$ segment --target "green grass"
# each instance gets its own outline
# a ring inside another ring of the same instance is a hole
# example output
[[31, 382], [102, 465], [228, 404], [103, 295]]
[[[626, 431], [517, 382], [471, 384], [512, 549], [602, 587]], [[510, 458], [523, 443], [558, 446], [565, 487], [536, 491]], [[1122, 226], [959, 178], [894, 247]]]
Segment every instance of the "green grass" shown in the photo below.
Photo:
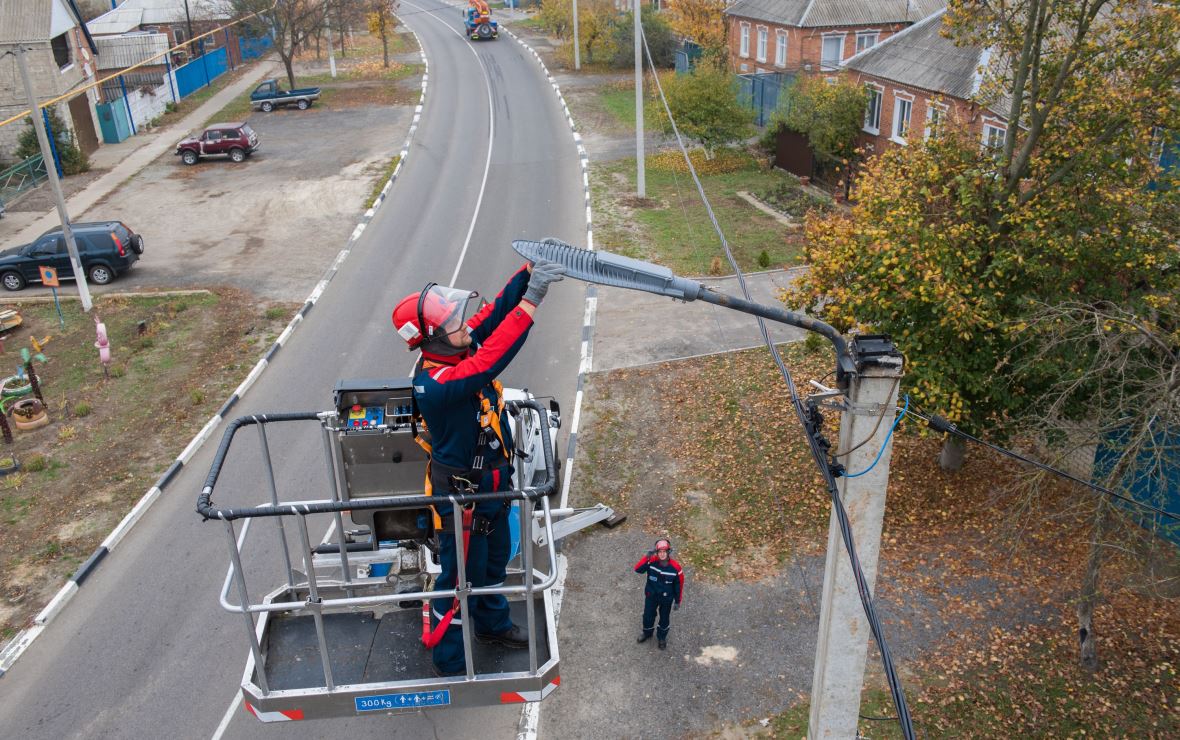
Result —
[[[641, 204], [628, 201], [635, 193], [636, 169], [634, 158], [594, 166], [591, 176], [597, 247], [656, 262], [684, 275], [709, 274], [716, 258], [724, 258], [724, 253], [690, 176], [686, 173], [648, 166], [646, 170], [646, 193], [649, 203]], [[741, 170], [716, 174], [703, 174], [701, 178], [712, 207], [742, 270], [760, 271], [759, 256], [765, 250], [771, 267], [799, 264], [801, 260], [802, 236], [735, 195], [737, 191], [765, 191], [791, 180], [784, 173], [762, 169], [748, 156]], [[726, 264], [721, 273], [731, 271]]]
[[400, 156], [395, 156], [390, 161], [374, 178], [369, 197], [366, 203], [365, 209], [373, 207], [385, 184], [389, 180], [400, 161]]
[[635, 125], [635, 92], [633, 88], [626, 88], [611, 86], [599, 92], [599, 104], [614, 117], [620, 129], [632, 130]]

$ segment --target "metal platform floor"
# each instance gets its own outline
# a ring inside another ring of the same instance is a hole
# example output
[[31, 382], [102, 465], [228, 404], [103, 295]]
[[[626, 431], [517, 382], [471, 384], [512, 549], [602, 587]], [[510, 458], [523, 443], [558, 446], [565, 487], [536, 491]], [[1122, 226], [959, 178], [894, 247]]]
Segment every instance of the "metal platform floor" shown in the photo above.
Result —
[[[420, 609], [399, 609], [385, 613], [379, 620], [372, 612], [323, 615], [334, 681], [338, 685], [385, 682], [435, 678], [429, 650], [421, 644], [422, 617]], [[291, 616], [282, 615], [273, 618], [268, 626], [265, 650], [266, 673], [271, 691], [323, 687], [324, 678], [313, 616], [309, 615]], [[475, 674], [529, 671], [529, 650], [482, 644], [477, 641], [472, 644]], [[538, 666], [550, 658], [544, 600], [539, 594], [534, 603]], [[511, 601], [510, 609], [514, 623], [527, 629], [525, 601]]]

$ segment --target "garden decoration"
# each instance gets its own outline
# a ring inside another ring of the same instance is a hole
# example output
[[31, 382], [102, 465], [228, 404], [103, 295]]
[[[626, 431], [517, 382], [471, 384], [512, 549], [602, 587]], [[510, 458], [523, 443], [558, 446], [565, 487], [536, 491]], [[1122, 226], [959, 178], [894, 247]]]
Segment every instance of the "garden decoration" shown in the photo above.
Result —
[[17, 374], [0, 380], [0, 415], [7, 414], [10, 410], [11, 405], [17, 400], [33, 393], [32, 385], [26, 380], [24, 367], [17, 367]]
[[105, 324], [100, 321], [96, 314], [95, 318], [96, 334], [96, 341], [93, 345], [98, 349], [99, 355], [99, 360], [102, 365], [105, 378], [109, 378], [109, 368], [111, 361], [111, 353], [109, 340]]
[[36, 355], [31, 355], [27, 348], [22, 348], [21, 353], [22, 360], [24, 364], [24, 371], [28, 378], [33, 393], [40, 402], [44, 405], [44, 398], [36, 372], [33, 364], [33, 360], [40, 362], [47, 362], [46, 357], [38, 351]]
[[0, 434], [2, 434], [4, 443], [9, 445], [13, 444], [14, 439], [11, 428], [8, 422], [7, 415], [0, 409]]
[[45, 425], [49, 423], [49, 418], [43, 401], [37, 398], [26, 398], [17, 401], [12, 408], [13, 421], [17, 429], [23, 431], [29, 431]]

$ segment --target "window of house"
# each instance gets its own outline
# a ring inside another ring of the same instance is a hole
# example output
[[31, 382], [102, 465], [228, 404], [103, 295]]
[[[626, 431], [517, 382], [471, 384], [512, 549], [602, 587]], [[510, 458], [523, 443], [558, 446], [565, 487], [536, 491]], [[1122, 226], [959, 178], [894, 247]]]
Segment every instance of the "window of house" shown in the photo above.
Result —
[[869, 98], [863, 127], [865, 131], [874, 134], [879, 134], [880, 121], [883, 96], [883, 89], [869, 84], [867, 87]]
[[65, 33], [55, 37], [51, 41], [51, 46], [54, 59], [59, 68], [64, 68], [68, 66], [72, 63], [68, 33]]
[[891, 139], [896, 142], [904, 144], [909, 134], [913, 104], [913, 100], [895, 96], [895, 101]]
[[998, 154], [1003, 149], [1006, 138], [1006, 127], [993, 123], [985, 121], [983, 128], [982, 144], [984, 148]]
[[843, 57], [843, 50], [844, 38], [842, 34], [838, 36], [824, 36], [822, 45], [821, 66], [828, 68], [834, 68], [838, 66]]
[[174, 41], [174, 44], [179, 44], [183, 43], [187, 40], [187, 36], [185, 30], [178, 27], [172, 29]]
[[925, 137], [937, 136], [941, 131], [946, 119], [947, 113], [947, 105], [930, 102], [927, 105], [927, 118], [925, 132]]
[[879, 36], [879, 32], [875, 31], [871, 32], [863, 32], [857, 34], [856, 52], [858, 53], [874, 46], [878, 43]]
[[756, 59], [761, 62], [765, 62], [767, 58], [768, 28], [759, 26], [757, 30], [757, 36]]
[[749, 68], [748, 64], [742, 62], [739, 66], [739, 71], [743, 73], [744, 73], [748, 72]]
[[787, 45], [787, 32], [779, 30], [776, 35], [776, 45], [775, 62], [776, 66], [782, 67], [786, 67]]
[[750, 27], [748, 23], [740, 23], [740, 44], [739, 55], [742, 57], [749, 57]]

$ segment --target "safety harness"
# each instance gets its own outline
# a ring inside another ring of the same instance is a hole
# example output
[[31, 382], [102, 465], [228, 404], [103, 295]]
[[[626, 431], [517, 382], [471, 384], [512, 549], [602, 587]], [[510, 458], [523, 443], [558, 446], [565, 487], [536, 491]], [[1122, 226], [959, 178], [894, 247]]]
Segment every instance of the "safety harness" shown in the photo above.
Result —
[[[504, 408], [503, 385], [495, 379], [490, 385], [496, 400], [489, 399], [486, 388], [479, 391], [480, 407], [478, 420], [481, 429], [470, 469], [448, 476], [448, 483], [455, 492], [473, 493], [478, 490], [485, 464], [498, 453], [506, 460], [511, 460], [501, 427], [500, 416]], [[424, 487], [426, 496], [433, 496], [432, 468], [433, 464], [432, 451], [433, 447], [425, 420], [414, 401], [411, 425], [414, 440], [428, 455]], [[431, 631], [429, 624], [429, 602], [424, 603], [422, 641], [427, 648], [433, 648], [439, 643], [452, 622], [461, 602], [456, 596], [451, 607]], [[473, 503], [462, 504], [463, 547], [465, 564], [470, 550], [469, 544], [472, 531], [484, 535], [491, 533], [490, 523], [481, 516], [481, 523], [476, 523]], [[427, 371], [448, 366], [422, 358], [421, 367]], [[435, 529], [441, 531], [442, 519], [436, 507], [431, 507]], [[493, 471], [493, 490], [498, 490], [500, 482], [500, 470], [497, 466]]]

